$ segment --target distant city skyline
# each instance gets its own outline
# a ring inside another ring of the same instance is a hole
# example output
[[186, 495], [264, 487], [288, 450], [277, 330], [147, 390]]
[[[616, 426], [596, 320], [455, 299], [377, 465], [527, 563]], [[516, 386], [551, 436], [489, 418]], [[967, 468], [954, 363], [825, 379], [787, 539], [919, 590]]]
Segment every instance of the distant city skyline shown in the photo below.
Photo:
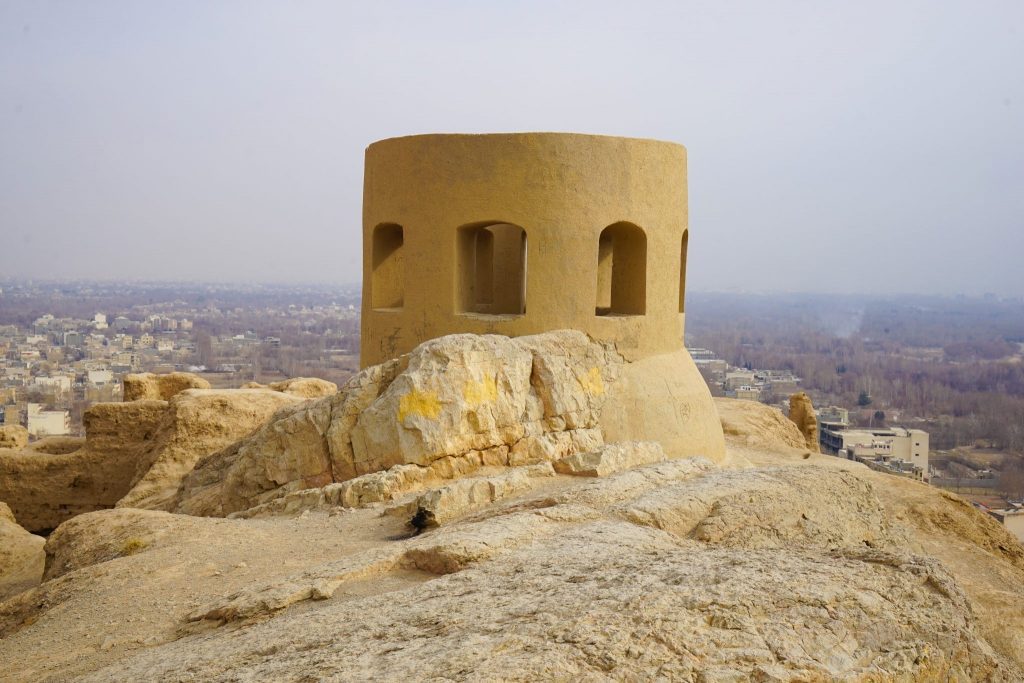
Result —
[[363, 149], [378, 138], [430, 132], [572, 131], [673, 140], [689, 148], [689, 291], [737, 291], [1024, 295], [1020, 253], [1024, 248], [1024, 125], [1024, 5], [1015, 2], [717, 3], [605, 2], [439, 3], [109, 2], [53, 4], [13, 1], [0, 7], [0, 278], [357, 284], [360, 280]]

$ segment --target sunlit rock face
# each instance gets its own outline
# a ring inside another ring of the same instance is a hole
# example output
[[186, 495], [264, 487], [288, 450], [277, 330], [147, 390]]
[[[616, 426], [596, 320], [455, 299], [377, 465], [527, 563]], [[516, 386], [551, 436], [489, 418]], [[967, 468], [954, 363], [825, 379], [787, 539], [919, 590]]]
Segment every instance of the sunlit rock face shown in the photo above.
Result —
[[293, 491], [340, 482], [396, 468], [394, 475], [415, 482], [431, 477], [453, 478], [485, 466], [523, 465], [554, 461], [567, 455], [593, 451], [609, 440], [626, 442], [647, 439], [658, 444], [669, 458], [700, 456], [719, 462], [725, 454], [721, 430], [710, 396], [685, 352], [627, 362], [611, 344], [596, 342], [581, 332], [565, 330], [511, 339], [496, 335], [452, 335], [423, 343], [405, 358], [365, 369], [334, 396], [291, 407], [278, 414], [250, 436], [202, 460], [184, 480], [174, 509], [191, 514], [224, 515], [245, 510]]

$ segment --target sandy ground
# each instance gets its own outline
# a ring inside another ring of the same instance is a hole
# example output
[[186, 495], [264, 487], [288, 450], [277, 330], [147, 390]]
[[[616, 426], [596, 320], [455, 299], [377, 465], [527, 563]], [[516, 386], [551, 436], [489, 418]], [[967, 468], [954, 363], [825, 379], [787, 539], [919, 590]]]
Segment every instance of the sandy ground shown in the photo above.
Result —
[[[114, 555], [129, 542], [145, 542], [142, 551], [77, 568], [7, 602], [0, 604], [0, 661], [6, 662], [0, 681], [64, 680], [102, 667], [136, 650], [169, 642], [193, 631], [186, 617], [199, 606], [256, 584], [271, 583], [315, 566], [400, 542], [415, 532], [405, 519], [385, 514], [379, 509], [335, 509], [328, 511], [309, 511], [294, 517], [275, 517], [247, 520], [197, 518], [147, 511], [145, 525], [131, 524], [115, 532]], [[332, 600], [378, 595], [436, 578], [436, 574], [402, 570], [363, 581], [349, 582]], [[545, 481], [531, 491], [508, 499], [505, 504], [514, 506], [519, 499], [553, 492], [580, 483], [577, 478], [560, 476]], [[303, 603], [289, 610], [315, 610], [315, 603]], [[114, 511], [91, 514], [118, 514]]]
[[[76, 570], [47, 583], [33, 593], [21, 595], [32, 600], [10, 601], [0, 607], [0, 658], [8, 665], [2, 679], [10, 681], [30, 681], [68, 677], [94, 669], [123, 656], [126, 652], [175, 639], [187, 614], [206, 601], [241, 589], [255, 581], [287, 576], [307, 567], [391, 541], [387, 539], [408, 533], [403, 521], [367, 509], [333, 516], [323, 511], [302, 517], [249, 520], [198, 519], [185, 530], [174, 529], [141, 552]], [[152, 513], [159, 519], [165, 513]], [[152, 526], [159, 531], [159, 520]]]

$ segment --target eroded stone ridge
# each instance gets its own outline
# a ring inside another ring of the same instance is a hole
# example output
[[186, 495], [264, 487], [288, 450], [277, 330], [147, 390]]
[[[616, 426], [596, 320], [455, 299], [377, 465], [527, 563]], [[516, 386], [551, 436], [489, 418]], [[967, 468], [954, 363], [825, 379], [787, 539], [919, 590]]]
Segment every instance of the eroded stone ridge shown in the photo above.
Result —
[[87, 438], [49, 437], [19, 449], [0, 450], [0, 499], [8, 503], [21, 525], [32, 532], [51, 530], [76, 515], [117, 505], [161, 509], [172, 505], [182, 480], [198, 459], [252, 433], [281, 407], [302, 403], [301, 399], [279, 392], [267, 390], [233, 390], [187, 389], [172, 396], [170, 401], [142, 399], [121, 403], [101, 403], [89, 407], [83, 418]]
[[119, 507], [136, 507], [150, 509], [168, 509], [173, 506], [180, 483], [200, 458], [225, 447], [252, 433], [281, 409], [296, 404], [301, 400], [284, 393], [259, 389], [213, 390], [188, 389], [171, 397], [158, 431], [148, 443], [149, 447], [139, 457], [130, 489], [118, 503]]
[[8, 503], [20, 525], [33, 532], [44, 532], [53, 529], [75, 515], [112, 507], [130, 490], [138, 463], [162, 424], [167, 405], [164, 401], [140, 400], [126, 403], [104, 403], [91, 406], [82, 417], [87, 433], [86, 438], [52, 437], [35, 442], [24, 448], [0, 452], [0, 499]]
[[267, 385], [263, 385], [257, 382], [248, 382], [241, 387], [259, 389], [264, 388], [289, 394], [300, 398], [311, 399], [324, 397], [334, 394], [339, 389], [335, 383], [318, 378], [298, 377], [271, 383]]
[[7, 599], [38, 584], [43, 572], [45, 556], [43, 550], [45, 539], [31, 534], [18, 524], [10, 508], [4, 503], [0, 501], [0, 603]]
[[125, 375], [123, 379], [123, 400], [127, 402], [139, 400], [168, 400], [185, 389], [210, 389], [211, 385], [207, 380], [194, 374], [185, 372], [175, 372], [167, 374], [142, 373]]
[[804, 392], [792, 394], [789, 403], [789, 419], [797, 426], [804, 438], [806, 446], [812, 453], [820, 453], [818, 423], [810, 397]]

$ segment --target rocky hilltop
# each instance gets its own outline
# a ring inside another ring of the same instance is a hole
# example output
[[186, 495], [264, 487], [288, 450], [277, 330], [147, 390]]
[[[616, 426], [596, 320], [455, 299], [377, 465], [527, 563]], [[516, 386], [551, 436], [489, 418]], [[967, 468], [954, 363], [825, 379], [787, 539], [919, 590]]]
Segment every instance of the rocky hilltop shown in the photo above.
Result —
[[[186, 378], [141, 377], [130, 401], [91, 408], [84, 442], [49, 442], [0, 448], [0, 496], [14, 514], [0, 510], [0, 651], [5, 680], [543, 680], [1024, 680], [1024, 548], [1001, 527], [954, 495], [808, 450], [809, 419], [798, 426], [774, 409], [753, 402], [716, 400], [722, 433], [675, 435], [651, 422], [648, 435], [635, 428], [666, 408], [624, 406], [620, 387], [658, 381], [606, 345], [567, 331], [520, 338], [456, 335], [427, 342], [407, 356], [365, 370], [340, 389], [309, 380], [231, 390], [212, 390]], [[45, 542], [22, 529], [51, 532]], [[814, 416], [800, 398], [798, 414]]]

